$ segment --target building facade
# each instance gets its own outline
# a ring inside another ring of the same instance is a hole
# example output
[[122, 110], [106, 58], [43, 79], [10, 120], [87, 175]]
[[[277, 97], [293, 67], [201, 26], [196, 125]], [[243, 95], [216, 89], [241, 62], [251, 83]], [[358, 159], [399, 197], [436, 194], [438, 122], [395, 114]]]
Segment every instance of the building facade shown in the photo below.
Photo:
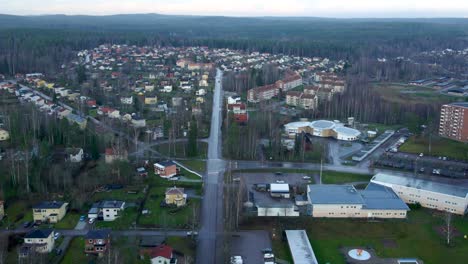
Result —
[[407, 203], [414, 204], [419, 203], [421, 206], [429, 208], [461, 215], [466, 214], [468, 203], [468, 188], [461, 186], [444, 184], [423, 179], [406, 177], [381, 173], [377, 173], [371, 180], [371, 182], [377, 184], [389, 187], [404, 201]]
[[442, 106], [441, 111], [439, 129], [439, 135], [444, 137], [463, 142], [468, 142], [468, 103], [464, 102], [458, 102], [456, 103], [446, 104]]
[[26, 234], [24, 238], [24, 242], [23, 247], [27, 249], [28, 251], [30, 250], [34, 250], [38, 253], [48, 253], [52, 251], [54, 247], [54, 231], [51, 229], [35, 229]]
[[33, 213], [33, 220], [36, 221], [55, 223], [59, 222], [65, 215], [67, 211], [68, 203], [57, 201], [46, 201], [38, 204], [32, 207]]
[[106, 251], [110, 248], [111, 239], [110, 238], [110, 231], [106, 229], [100, 229], [98, 230], [89, 230], [85, 237], [85, 245], [84, 252], [87, 254], [95, 254], [100, 256], [104, 255]]

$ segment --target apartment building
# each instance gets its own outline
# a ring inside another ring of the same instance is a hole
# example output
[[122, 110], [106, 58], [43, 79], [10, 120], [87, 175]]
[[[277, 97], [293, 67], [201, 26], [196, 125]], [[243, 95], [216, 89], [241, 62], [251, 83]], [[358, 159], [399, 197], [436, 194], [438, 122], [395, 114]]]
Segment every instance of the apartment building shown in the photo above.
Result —
[[276, 82], [276, 86], [280, 89], [284, 91], [288, 91], [302, 85], [303, 83], [302, 77], [297, 73], [295, 73], [287, 76], [283, 79]]
[[261, 86], [248, 90], [248, 101], [251, 102], [258, 102], [268, 100], [278, 95], [279, 91], [279, 90], [276, 84], [271, 84], [269, 85]]
[[65, 215], [67, 210], [68, 204], [64, 202], [58, 201], [44, 201], [32, 207], [33, 213], [33, 220], [36, 221], [55, 223], [59, 222]]
[[314, 95], [308, 94], [302, 92], [294, 91], [288, 91], [286, 95], [286, 104], [289, 105], [298, 107], [306, 109], [314, 109], [317, 107], [318, 101], [318, 97]]
[[455, 102], [457, 103], [446, 104], [442, 106], [441, 110], [439, 130], [439, 135], [444, 137], [463, 142], [468, 142], [468, 102]]
[[414, 204], [418, 202], [421, 206], [442, 211], [446, 211], [456, 214], [463, 215], [466, 213], [468, 204], [468, 188], [462, 186], [445, 184], [418, 178], [406, 177], [381, 173], [377, 173], [371, 180], [371, 182], [380, 185], [390, 187], [404, 202]]

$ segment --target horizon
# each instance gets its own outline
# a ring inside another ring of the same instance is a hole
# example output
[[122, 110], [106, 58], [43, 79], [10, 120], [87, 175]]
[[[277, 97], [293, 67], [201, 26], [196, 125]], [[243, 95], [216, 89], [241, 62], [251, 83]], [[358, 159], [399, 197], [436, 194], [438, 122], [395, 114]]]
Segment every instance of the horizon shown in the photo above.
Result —
[[184, 0], [149, 0], [119, 1], [117, 5], [113, 0], [82, 0], [78, 6], [75, 1], [65, 0], [43, 0], [39, 6], [34, 0], [10, 1], [0, 0], [3, 15], [28, 16], [66, 15], [71, 16], [106, 16], [132, 14], [153, 14], [183, 16], [212, 16], [235, 17], [308, 17], [346, 19], [359, 18], [377, 18], [468, 18], [468, 2], [461, 0], [452, 0], [443, 2], [432, 0], [396, 0], [391, 3], [384, 1], [360, 0], [353, 1], [333, 0], [292, 0], [288, 1], [272, 0], [267, 4], [260, 0], [243, 0], [218, 2], [214, 0], [200, 0], [196, 1]]

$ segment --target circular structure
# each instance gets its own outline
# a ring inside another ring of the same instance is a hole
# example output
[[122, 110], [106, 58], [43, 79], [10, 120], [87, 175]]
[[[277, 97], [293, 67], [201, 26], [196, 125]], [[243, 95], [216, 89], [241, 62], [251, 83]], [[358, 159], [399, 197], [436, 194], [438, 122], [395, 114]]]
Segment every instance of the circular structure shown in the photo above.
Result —
[[361, 132], [355, 129], [347, 127], [341, 126], [334, 128], [334, 130], [336, 133], [336, 138], [339, 140], [343, 140], [350, 141], [357, 140], [361, 133]]
[[331, 121], [325, 120], [319, 120], [311, 122], [311, 127], [315, 129], [333, 129], [335, 127], [335, 123]]
[[332, 122], [334, 121], [322, 120], [317, 120], [312, 122], [304, 121], [290, 122], [292, 123], [285, 124], [285, 130], [290, 138], [294, 138], [298, 134], [303, 132], [311, 134], [318, 137], [331, 137], [339, 140], [352, 141], [359, 139], [361, 132], [357, 130], [352, 128], [346, 127], [338, 121]]
[[362, 261], [369, 260], [371, 256], [370, 257], [370, 253], [364, 250], [360, 249], [353, 249], [349, 251], [348, 254], [353, 259]]

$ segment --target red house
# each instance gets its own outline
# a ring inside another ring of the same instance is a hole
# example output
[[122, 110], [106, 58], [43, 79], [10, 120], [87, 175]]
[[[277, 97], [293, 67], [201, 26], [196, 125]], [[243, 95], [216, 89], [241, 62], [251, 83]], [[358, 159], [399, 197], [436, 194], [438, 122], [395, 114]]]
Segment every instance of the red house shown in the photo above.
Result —
[[177, 173], [177, 168], [175, 163], [171, 161], [162, 161], [164, 162], [159, 162], [154, 164], [155, 174], [156, 174], [163, 178], [169, 178], [175, 176]]
[[104, 255], [104, 254], [110, 247], [110, 230], [106, 229], [98, 229], [94, 230], [89, 230], [86, 236], [85, 237], [85, 250], [84, 250], [86, 254], [96, 254], [100, 256]]

